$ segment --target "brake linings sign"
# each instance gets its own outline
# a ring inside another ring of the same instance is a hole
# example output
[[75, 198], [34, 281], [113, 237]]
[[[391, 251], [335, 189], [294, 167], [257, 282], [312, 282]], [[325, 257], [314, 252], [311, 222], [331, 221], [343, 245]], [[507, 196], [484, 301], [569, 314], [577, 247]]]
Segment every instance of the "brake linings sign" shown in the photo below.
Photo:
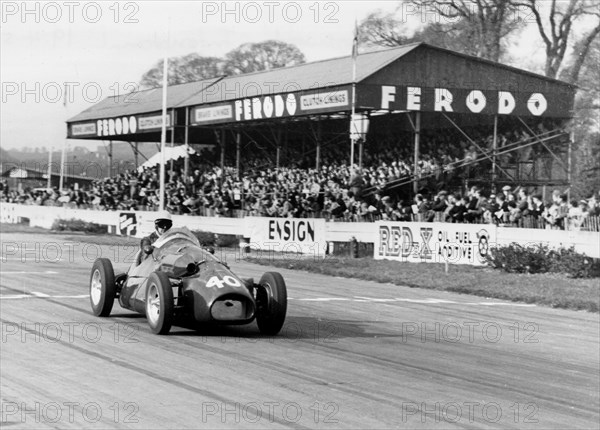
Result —
[[228, 102], [205, 106], [195, 106], [191, 112], [191, 124], [196, 125], [270, 119], [344, 110], [350, 106], [350, 87], [337, 87], [339, 88], [307, 92], [293, 92], [281, 94], [267, 95], [244, 98]]
[[326, 247], [325, 234], [325, 219], [281, 218], [253, 217], [245, 217], [246, 229], [250, 238], [250, 249], [269, 252], [273, 251], [291, 253], [301, 253], [317, 255], [323, 255], [323, 251]]
[[483, 265], [490, 245], [496, 243], [496, 229], [495, 225], [474, 224], [430, 223], [404, 222], [376, 222], [377, 232], [374, 249], [374, 259], [387, 259], [408, 262], [426, 262], [460, 264]]

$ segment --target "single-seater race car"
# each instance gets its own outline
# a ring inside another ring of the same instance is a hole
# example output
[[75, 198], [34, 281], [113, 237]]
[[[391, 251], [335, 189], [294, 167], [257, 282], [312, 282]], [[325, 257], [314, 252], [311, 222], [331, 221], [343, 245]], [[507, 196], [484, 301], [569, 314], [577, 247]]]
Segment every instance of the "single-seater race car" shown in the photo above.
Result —
[[128, 272], [115, 276], [111, 260], [99, 257], [93, 264], [90, 280], [90, 300], [93, 313], [101, 317], [109, 316], [116, 297], [122, 307], [146, 315], [151, 330], [157, 334], [168, 334], [176, 317], [192, 317], [198, 323], [233, 324], [247, 324], [256, 319], [260, 332], [266, 335], [276, 335], [284, 324], [287, 308], [287, 292], [284, 278], [278, 272], [266, 272], [257, 284], [251, 279], [243, 280], [235, 275], [226, 264], [217, 259], [208, 249], [203, 248], [196, 237], [185, 227], [171, 229], [160, 237], [146, 255], [140, 250], [134, 263], [130, 267]]

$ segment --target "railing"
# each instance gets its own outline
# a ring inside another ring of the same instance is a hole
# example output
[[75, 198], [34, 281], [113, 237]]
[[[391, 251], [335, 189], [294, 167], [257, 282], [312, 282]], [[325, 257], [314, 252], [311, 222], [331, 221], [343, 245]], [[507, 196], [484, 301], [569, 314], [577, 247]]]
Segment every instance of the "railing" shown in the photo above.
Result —
[[[573, 231], [583, 231], [600, 232], [600, 216], [589, 216], [578, 218], [565, 217], [562, 225], [552, 225], [542, 217], [530, 216], [523, 216], [512, 222], [506, 217], [498, 223], [504, 227], [509, 227], [535, 229], [551, 229]], [[346, 212], [338, 216], [333, 216], [328, 211], [304, 212], [300, 218], [322, 218], [329, 222], [375, 222], [387, 218], [381, 215], [369, 213], [365, 215], [354, 214]], [[210, 217], [243, 218], [247, 216], [255, 216], [276, 217], [278, 216], [254, 210], [235, 209], [224, 212], [212, 208], [200, 207], [195, 210], [182, 215]], [[444, 212], [435, 211], [427, 213], [409, 214], [408, 222], [447, 222]], [[111, 210], [103, 206], [92, 204], [84, 204], [78, 205], [73, 202], [60, 204], [53, 201], [47, 201], [42, 205], [49, 206], [64, 207], [74, 209]], [[477, 216], [459, 223], [489, 224], [494, 222], [484, 216]], [[137, 205], [133, 210], [144, 211], [153, 211], [157, 209], [152, 206]], [[116, 207], [115, 211], [126, 211], [130, 209]], [[39, 206], [32, 203], [30, 205]], [[392, 217], [392, 221], [397, 220]]]

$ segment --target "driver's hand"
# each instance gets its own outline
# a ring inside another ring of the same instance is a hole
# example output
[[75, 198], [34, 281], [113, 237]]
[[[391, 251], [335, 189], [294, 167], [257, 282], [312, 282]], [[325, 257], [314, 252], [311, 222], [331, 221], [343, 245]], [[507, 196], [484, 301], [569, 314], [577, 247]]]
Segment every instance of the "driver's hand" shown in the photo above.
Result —
[[145, 254], [152, 254], [154, 249], [154, 246], [150, 245], [146, 245], [143, 250]]

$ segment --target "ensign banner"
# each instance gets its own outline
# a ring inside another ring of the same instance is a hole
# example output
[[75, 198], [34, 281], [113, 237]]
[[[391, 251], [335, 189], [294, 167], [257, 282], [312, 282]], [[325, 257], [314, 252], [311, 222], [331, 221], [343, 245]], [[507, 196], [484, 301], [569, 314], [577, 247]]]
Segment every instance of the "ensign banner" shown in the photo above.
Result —
[[259, 251], [271, 251], [309, 254], [322, 256], [327, 245], [325, 237], [325, 219], [281, 218], [253, 217], [246, 217], [246, 232], [245, 236], [250, 237], [250, 247]]

